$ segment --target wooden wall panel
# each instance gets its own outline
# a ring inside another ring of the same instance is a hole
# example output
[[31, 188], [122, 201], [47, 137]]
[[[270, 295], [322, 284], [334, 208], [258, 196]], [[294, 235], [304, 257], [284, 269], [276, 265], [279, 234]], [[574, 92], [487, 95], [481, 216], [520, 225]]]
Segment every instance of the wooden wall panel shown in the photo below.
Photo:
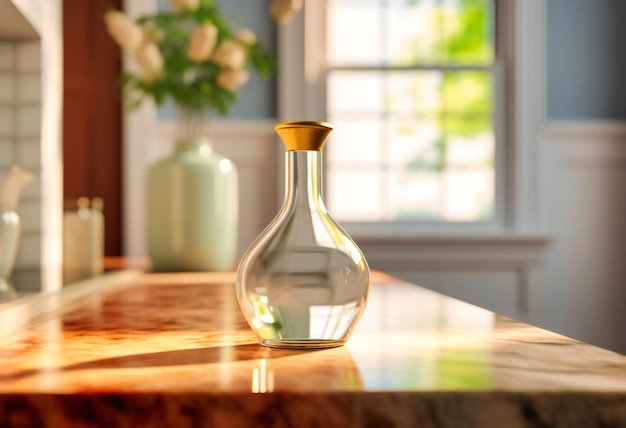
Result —
[[101, 197], [104, 201], [105, 231], [105, 254], [110, 255], [120, 255], [122, 251], [121, 192], [121, 108], [119, 92], [116, 86], [121, 67], [120, 51], [107, 34], [103, 18], [105, 11], [110, 8], [120, 9], [121, 0], [63, 0], [64, 89], [63, 94], [64, 198], [74, 198], [82, 196]]

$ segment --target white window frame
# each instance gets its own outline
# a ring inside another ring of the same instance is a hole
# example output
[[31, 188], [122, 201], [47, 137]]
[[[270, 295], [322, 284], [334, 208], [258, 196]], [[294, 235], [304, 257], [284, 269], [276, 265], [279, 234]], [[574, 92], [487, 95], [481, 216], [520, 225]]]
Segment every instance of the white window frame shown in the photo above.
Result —
[[[540, 134], [544, 120], [544, 32], [545, 0], [497, 0], [500, 4], [497, 10], [500, 28], [511, 29], [498, 43], [499, 54], [503, 56], [508, 68], [504, 79], [504, 70], [496, 68], [496, 101], [496, 139], [498, 143], [496, 165], [496, 218], [490, 223], [421, 223], [417, 222], [363, 223], [341, 223], [355, 237], [381, 238], [413, 236], [417, 238], [436, 235], [444, 236], [534, 234], [539, 230], [538, 206], [538, 192], [541, 155]], [[279, 120], [319, 120], [325, 117], [325, 73], [322, 66], [325, 42], [322, 31], [325, 13], [323, 0], [305, 2], [304, 10], [288, 25], [281, 28], [279, 35], [280, 75], [279, 84]], [[507, 108], [497, 108], [505, 103]]]

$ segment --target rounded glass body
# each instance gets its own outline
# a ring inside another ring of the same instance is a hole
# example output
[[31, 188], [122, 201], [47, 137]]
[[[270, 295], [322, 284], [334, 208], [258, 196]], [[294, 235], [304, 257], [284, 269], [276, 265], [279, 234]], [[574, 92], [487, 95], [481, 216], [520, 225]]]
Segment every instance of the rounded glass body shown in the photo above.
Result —
[[355, 243], [327, 212], [321, 196], [321, 151], [287, 151], [286, 156], [286, 193], [283, 205], [276, 217], [250, 246], [240, 262], [237, 277], [237, 295], [243, 313], [262, 345], [273, 347], [316, 348], [339, 346], [345, 343], [364, 310], [369, 290], [370, 274], [366, 260]]
[[11, 300], [17, 297], [14, 288], [9, 282], [9, 278], [13, 269], [19, 244], [21, 226], [20, 225], [20, 219], [18, 215], [15, 211], [0, 211], [0, 302]]

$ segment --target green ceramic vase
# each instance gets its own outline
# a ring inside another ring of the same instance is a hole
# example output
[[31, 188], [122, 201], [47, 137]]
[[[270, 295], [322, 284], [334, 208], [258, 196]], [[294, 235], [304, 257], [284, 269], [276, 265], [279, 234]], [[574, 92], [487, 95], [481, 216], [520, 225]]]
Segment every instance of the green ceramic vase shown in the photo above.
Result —
[[147, 237], [148, 251], [154, 271], [225, 271], [234, 269], [237, 245], [238, 199], [238, 174], [233, 162], [214, 152], [210, 139], [204, 138], [193, 138], [178, 142], [172, 156], [153, 165], [148, 171], [147, 192]]

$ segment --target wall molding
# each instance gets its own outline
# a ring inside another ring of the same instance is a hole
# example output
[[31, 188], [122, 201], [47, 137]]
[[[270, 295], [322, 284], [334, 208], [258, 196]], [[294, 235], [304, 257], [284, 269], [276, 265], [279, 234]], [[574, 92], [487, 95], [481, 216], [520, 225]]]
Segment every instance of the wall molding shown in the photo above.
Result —
[[592, 168], [622, 169], [626, 167], [626, 121], [583, 120], [579, 121], [568, 120], [566, 121], [552, 121], [548, 123], [544, 132], [545, 138], [557, 164], [569, 169]]
[[552, 142], [577, 142], [581, 141], [592, 142], [600, 141], [611, 142], [626, 143], [626, 120], [615, 121], [599, 120], [552, 120], [547, 123], [543, 134]]
[[386, 271], [397, 270], [413, 271], [420, 270], [442, 270], [446, 271], [461, 270], [495, 271], [521, 269], [540, 264], [544, 252], [551, 240], [546, 236], [500, 235], [502, 236], [426, 236], [419, 238], [403, 238], [371, 239], [363, 238], [355, 239], [373, 268]]

